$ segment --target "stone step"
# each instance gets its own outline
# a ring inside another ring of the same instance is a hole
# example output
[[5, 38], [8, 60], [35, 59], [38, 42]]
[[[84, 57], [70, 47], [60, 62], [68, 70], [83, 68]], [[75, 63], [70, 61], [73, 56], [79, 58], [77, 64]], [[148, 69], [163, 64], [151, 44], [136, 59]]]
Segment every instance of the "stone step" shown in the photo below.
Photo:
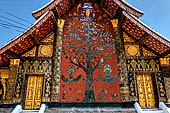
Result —
[[122, 108], [49, 108], [51, 109], [47, 108], [45, 111], [45, 113], [136, 113], [136, 110], [132, 108], [126, 108], [128, 109]]
[[39, 110], [22, 110], [22, 112], [20, 113], [38, 113]]

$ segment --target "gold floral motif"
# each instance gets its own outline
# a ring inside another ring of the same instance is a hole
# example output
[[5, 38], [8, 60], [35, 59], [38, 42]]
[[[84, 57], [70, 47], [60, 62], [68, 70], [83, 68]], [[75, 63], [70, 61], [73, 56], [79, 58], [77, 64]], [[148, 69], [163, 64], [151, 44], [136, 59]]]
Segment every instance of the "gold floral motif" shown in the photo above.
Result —
[[137, 85], [138, 89], [139, 103], [142, 108], [154, 108], [156, 107], [155, 98], [153, 86], [152, 82], [152, 78], [150, 74], [140, 74], [138, 75], [137, 76]]
[[35, 72], [39, 72], [39, 66], [40, 66], [38, 61], [36, 60], [33, 64], [34, 70]]
[[170, 103], [170, 78], [169, 77], [165, 77], [165, 80], [166, 92], [168, 99], [168, 103]]
[[26, 93], [25, 108], [26, 109], [39, 109], [41, 104], [42, 91], [43, 81], [43, 76], [29, 76], [28, 79], [27, 89]]
[[142, 48], [143, 54], [145, 56], [157, 56], [155, 54], [149, 51], [144, 48]]
[[139, 47], [138, 45], [125, 45], [125, 50], [126, 56], [140, 56], [140, 52]]
[[48, 43], [49, 42], [53, 42], [54, 40], [54, 33], [51, 34], [51, 35], [44, 40], [43, 41], [43, 42], [47, 42]]
[[155, 60], [151, 59], [150, 61], [151, 69], [152, 71], [156, 71], [156, 64]]
[[136, 67], [137, 63], [134, 59], [131, 61], [132, 69], [130, 70], [136, 71]]
[[20, 59], [10, 59], [10, 66], [18, 66], [20, 61]]
[[165, 64], [163, 65], [169, 64], [169, 58], [160, 58], [160, 64]]
[[124, 31], [123, 34], [124, 42], [136, 42], [131, 38], [130, 38]]
[[0, 73], [2, 77], [3, 78], [8, 78], [9, 74], [9, 69], [0, 69]]
[[28, 60], [26, 60], [23, 64], [25, 72], [29, 71], [28, 70], [28, 66], [29, 68], [30, 64]]
[[38, 56], [43, 57], [51, 57], [52, 55], [53, 50], [53, 46], [51, 45], [40, 45], [39, 48]]
[[29, 51], [22, 55], [22, 57], [34, 57], [36, 52], [36, 47], [33, 48], [33, 49]]

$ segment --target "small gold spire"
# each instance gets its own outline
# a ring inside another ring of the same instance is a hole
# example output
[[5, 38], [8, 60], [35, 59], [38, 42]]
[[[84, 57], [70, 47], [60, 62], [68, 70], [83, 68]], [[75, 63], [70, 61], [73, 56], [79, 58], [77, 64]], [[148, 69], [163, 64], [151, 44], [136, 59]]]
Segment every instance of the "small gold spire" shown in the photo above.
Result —
[[118, 27], [118, 19], [115, 19], [111, 20], [113, 27], [113, 28]]
[[65, 20], [63, 19], [58, 19], [58, 27], [63, 27], [64, 25]]

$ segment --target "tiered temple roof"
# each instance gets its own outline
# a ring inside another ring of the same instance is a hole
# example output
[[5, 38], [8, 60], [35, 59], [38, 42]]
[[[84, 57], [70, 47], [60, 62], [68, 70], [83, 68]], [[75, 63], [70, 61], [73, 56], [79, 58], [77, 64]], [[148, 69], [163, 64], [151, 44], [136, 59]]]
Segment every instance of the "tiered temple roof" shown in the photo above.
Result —
[[[32, 13], [33, 15], [37, 20], [35, 23], [24, 32], [0, 48], [0, 66], [7, 65], [9, 61], [9, 59], [18, 57], [25, 53], [27, 50], [35, 45], [39, 44], [40, 40], [42, 40], [47, 35], [55, 30], [57, 26], [57, 21], [55, 19], [60, 18], [72, 8], [77, 1], [75, 0], [51, 0], [48, 4], [43, 7]], [[123, 32], [124, 32], [134, 39], [137, 44], [141, 44], [144, 47], [151, 51], [155, 54], [161, 57], [164, 57], [170, 53], [170, 41], [161, 35], [150, 28], [138, 19], [140, 17], [143, 15], [143, 12], [133, 7], [127, 3], [123, 0], [100, 0], [99, 2], [99, 6], [102, 7], [105, 12], [112, 18], [119, 18], [119, 26]]]

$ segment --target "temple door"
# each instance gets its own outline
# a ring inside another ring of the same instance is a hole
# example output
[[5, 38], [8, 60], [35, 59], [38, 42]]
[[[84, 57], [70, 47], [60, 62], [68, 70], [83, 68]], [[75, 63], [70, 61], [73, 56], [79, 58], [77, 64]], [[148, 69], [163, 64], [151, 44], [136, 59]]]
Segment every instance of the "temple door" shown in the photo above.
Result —
[[156, 107], [155, 98], [154, 91], [153, 87], [152, 78], [150, 74], [139, 74], [135, 77], [137, 77], [137, 83], [138, 93], [139, 103], [142, 109], [143, 108], [154, 108]]
[[43, 76], [28, 76], [27, 87], [25, 101], [25, 109], [39, 109], [41, 105], [42, 90], [43, 86]]

